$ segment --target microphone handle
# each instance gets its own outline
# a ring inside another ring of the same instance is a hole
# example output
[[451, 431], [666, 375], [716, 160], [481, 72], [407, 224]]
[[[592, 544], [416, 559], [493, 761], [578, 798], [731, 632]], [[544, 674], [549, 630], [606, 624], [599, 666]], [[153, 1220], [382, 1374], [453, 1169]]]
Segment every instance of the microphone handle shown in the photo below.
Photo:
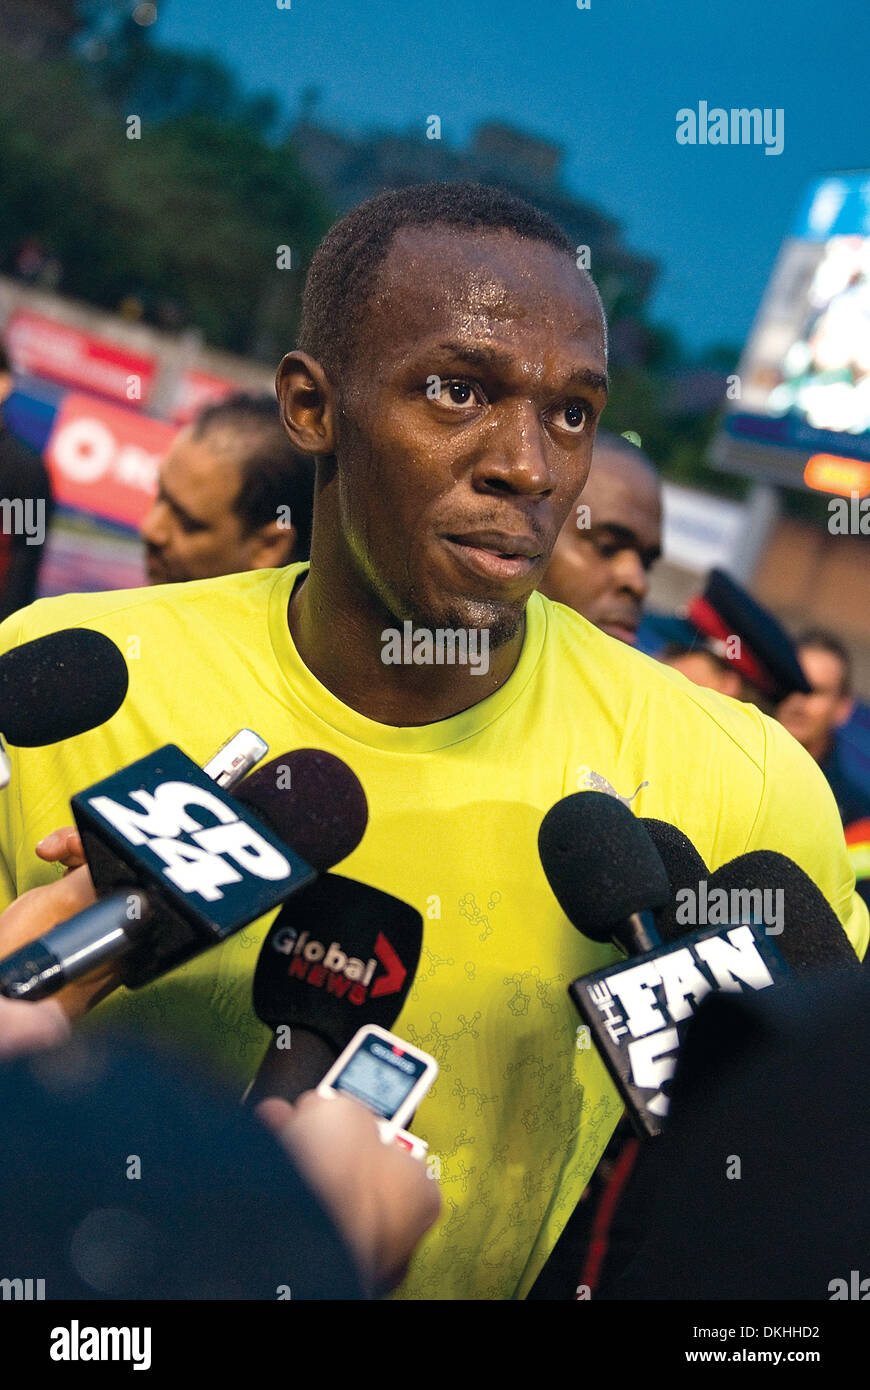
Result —
[[631, 956], [644, 954], [660, 947], [663, 943], [657, 930], [653, 911], [646, 909], [642, 911], [631, 914], [614, 933], [614, 940]]
[[[85, 908], [35, 941], [26, 944], [0, 963], [0, 994], [10, 998], [37, 1001], [55, 994], [69, 983], [89, 973], [107, 961], [120, 959], [135, 943], [137, 930], [150, 915], [150, 906], [144, 892], [132, 885], [129, 889], [118, 891]], [[141, 916], [131, 921], [128, 914], [130, 896], [135, 896]]]
[[278, 1047], [276, 1038], [272, 1039], [258, 1072], [244, 1097], [244, 1103], [250, 1108], [266, 1098], [277, 1097], [293, 1103], [305, 1092], [316, 1088], [338, 1055], [333, 1046], [318, 1034], [306, 1029], [288, 1025], [290, 1047]]

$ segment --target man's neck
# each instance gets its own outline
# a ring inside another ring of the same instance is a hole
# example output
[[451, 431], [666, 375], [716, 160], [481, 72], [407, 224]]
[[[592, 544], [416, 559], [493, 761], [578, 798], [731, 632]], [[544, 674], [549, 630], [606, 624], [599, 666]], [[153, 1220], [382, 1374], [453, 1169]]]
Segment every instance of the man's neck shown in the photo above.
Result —
[[828, 736], [818, 740], [813, 743], [806, 745], [806, 749], [819, 765], [823, 764], [833, 755], [835, 744], [834, 736]]
[[288, 608], [288, 627], [299, 655], [316, 679], [344, 704], [376, 722], [398, 727], [420, 726], [444, 720], [479, 703], [507, 681], [519, 660], [525, 633], [525, 618], [513, 639], [489, 654], [488, 670], [478, 675], [470, 664], [441, 665], [387, 664], [382, 660], [384, 628], [397, 625], [378, 604], [365, 602], [359, 586], [343, 584], [336, 572], [324, 578], [323, 567], [315, 567], [296, 584]]

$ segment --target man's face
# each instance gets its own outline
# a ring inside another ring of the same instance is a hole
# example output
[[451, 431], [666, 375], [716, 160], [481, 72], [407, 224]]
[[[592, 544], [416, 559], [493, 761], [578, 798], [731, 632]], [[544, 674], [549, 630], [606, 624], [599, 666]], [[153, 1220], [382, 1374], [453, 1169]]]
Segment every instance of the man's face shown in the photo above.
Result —
[[596, 420], [606, 401], [606, 366], [601, 314], [591, 285], [567, 255], [544, 243], [523, 240], [510, 233], [468, 232], [438, 227], [404, 229], [396, 237], [380, 274], [352, 372], [342, 386], [336, 446], [341, 527], [355, 568], [395, 620], [415, 619], [429, 626], [489, 628], [492, 646], [508, 640], [518, 630], [528, 596], [540, 581], [560, 527], [588, 472]]
[[157, 495], [141, 527], [149, 583], [154, 584], [192, 580], [239, 572], [251, 568], [252, 537], [243, 535], [243, 527], [234, 509], [241, 485], [241, 467], [232, 455], [231, 443], [217, 429], [201, 440], [192, 440], [190, 428], [179, 435], [161, 465]]
[[818, 758], [823, 758], [829, 749], [836, 728], [850, 717], [853, 701], [842, 693], [842, 684], [844, 675], [842, 663], [835, 654], [818, 648], [802, 647], [799, 651], [800, 664], [813, 690], [811, 695], [793, 693], [780, 705], [776, 716], [793, 737]]
[[649, 584], [649, 571], [661, 552], [661, 496], [657, 477], [642, 461], [603, 446], [596, 448], [589, 480], [562, 528], [540, 592], [576, 610], [596, 626], [625, 643], [634, 644]]
[[735, 670], [727, 668], [711, 654], [702, 649], [664, 658], [664, 663], [679, 671], [688, 679], [698, 686], [714, 690], [737, 699], [746, 698], [740, 674]]

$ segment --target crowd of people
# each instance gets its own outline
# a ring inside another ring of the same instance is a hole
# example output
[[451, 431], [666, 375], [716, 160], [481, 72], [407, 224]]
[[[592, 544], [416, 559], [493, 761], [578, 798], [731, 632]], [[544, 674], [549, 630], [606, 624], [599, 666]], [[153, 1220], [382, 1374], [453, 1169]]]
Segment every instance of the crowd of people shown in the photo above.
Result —
[[[69, 797], [169, 740], [201, 762], [244, 721], [275, 748], [315, 746], [344, 757], [362, 779], [370, 810], [365, 839], [341, 870], [416, 905], [426, 920], [421, 966], [395, 1030], [437, 1057], [442, 1073], [419, 1112], [420, 1129], [440, 1163], [440, 1187], [406, 1154], [378, 1151], [369, 1120], [269, 1098], [258, 1109], [337, 1226], [364, 1294], [394, 1286], [406, 1298], [511, 1298], [546, 1288], [547, 1267], [563, 1231], [571, 1233], [568, 1278], [579, 1284], [610, 1168], [600, 1165], [623, 1108], [596, 1052], [575, 1047], [576, 1019], [564, 985], [614, 956], [568, 926], [542, 875], [535, 846], [542, 815], [591, 768], [640, 812], [683, 828], [711, 868], [754, 848], [787, 853], [820, 887], [859, 957], [868, 943], [867, 893], [870, 802], [843, 764], [835, 733], [852, 711], [850, 655], [833, 635], [813, 630], [795, 641], [731, 577], [715, 570], [684, 616], [663, 628], [659, 662], [636, 650], [653, 569], [662, 552], [662, 491], [655, 463], [627, 440], [595, 428], [607, 401], [606, 329], [599, 295], [559, 228], [534, 208], [492, 187], [433, 184], [382, 195], [349, 212], [325, 237], [306, 278], [300, 344], [278, 367], [277, 403], [240, 396], [206, 409], [176, 440], [161, 467], [157, 496], [141, 528], [150, 587], [124, 593], [61, 596], [15, 611], [0, 630], [2, 651], [67, 626], [88, 625], [123, 645], [138, 637], [126, 702], [107, 724], [53, 748], [10, 750], [17, 795], [0, 806], [0, 952], [7, 953], [95, 899], [69, 815]], [[70, 1031], [90, 1038], [103, 1022], [182, 1045], [239, 1091], [251, 1079], [268, 1035], [251, 1010], [251, 942], [236, 938], [136, 993], [110, 973], [77, 982], [41, 1005], [8, 1002], [0, 1012], [0, 1045], [10, 1052], [70, 1046]], [[459, 664], [383, 663], [383, 631], [409, 621], [428, 630], [487, 629], [491, 656], [485, 677]], [[146, 1122], [132, 1106], [125, 1133]]]

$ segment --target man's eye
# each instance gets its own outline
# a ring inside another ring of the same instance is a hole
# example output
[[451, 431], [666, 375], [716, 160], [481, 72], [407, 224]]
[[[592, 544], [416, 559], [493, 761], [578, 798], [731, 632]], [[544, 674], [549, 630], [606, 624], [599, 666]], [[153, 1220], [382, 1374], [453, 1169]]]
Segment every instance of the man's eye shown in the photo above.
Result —
[[452, 380], [442, 381], [439, 398], [442, 403], [458, 407], [479, 404], [473, 384], [461, 378]]
[[588, 409], [583, 403], [573, 402], [562, 408], [556, 415], [561, 414], [564, 422], [562, 427], [573, 433], [581, 433], [586, 426], [589, 414]]

